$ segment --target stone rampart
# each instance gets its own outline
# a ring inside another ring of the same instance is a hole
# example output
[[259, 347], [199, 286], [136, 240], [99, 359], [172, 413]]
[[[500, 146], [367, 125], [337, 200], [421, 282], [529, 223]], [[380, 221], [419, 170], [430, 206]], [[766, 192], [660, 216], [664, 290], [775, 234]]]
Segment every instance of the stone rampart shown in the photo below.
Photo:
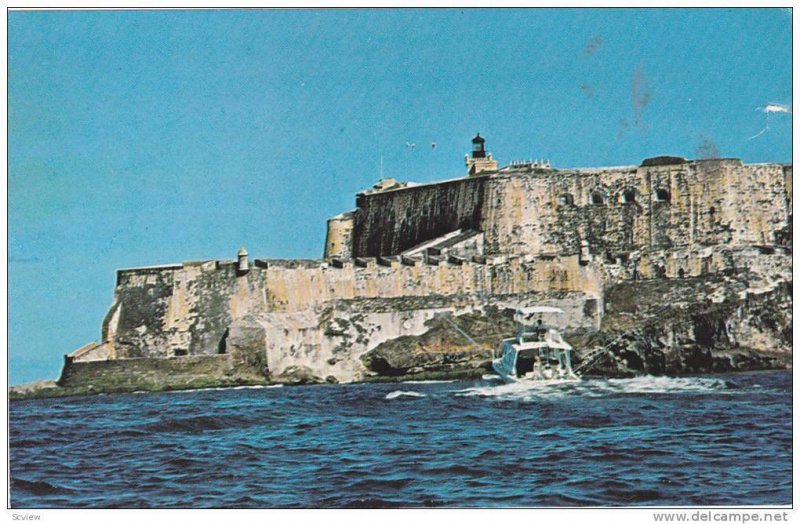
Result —
[[395, 255], [411, 247], [460, 228], [469, 228], [485, 232], [485, 254], [576, 254], [584, 241], [593, 253], [613, 256], [643, 249], [666, 249], [700, 245], [771, 245], [776, 243], [776, 234], [789, 224], [791, 211], [791, 167], [778, 164], [743, 164], [737, 159], [686, 161], [677, 158], [671, 163], [641, 166], [588, 169], [529, 171], [517, 168], [483, 176], [358, 195], [352, 242], [354, 256]]
[[427, 323], [435, 314], [471, 312], [496, 303], [553, 303], [568, 311], [565, 322], [572, 328], [596, 329], [601, 321], [603, 280], [597, 268], [581, 262], [578, 257], [549, 258], [497, 256], [490, 259], [446, 261], [433, 264], [417, 259], [410, 265], [397, 260], [363, 259], [336, 264], [320, 261], [257, 260], [248, 274], [238, 274], [232, 262], [214, 261], [119, 272], [116, 299], [105, 324], [103, 344], [111, 358], [125, 359], [220, 355], [232, 351], [232, 330], [249, 330], [249, 341], [243, 349], [265, 355], [270, 375], [277, 375], [293, 365], [309, 366], [317, 375], [342, 381], [357, 379], [364, 370], [357, 356], [389, 338], [423, 333]]
[[477, 176], [430, 184], [426, 184], [370, 193], [365, 193], [357, 195], [352, 245], [354, 257], [370, 257], [398, 254], [421, 243], [458, 229], [481, 229], [484, 204], [486, 176]]

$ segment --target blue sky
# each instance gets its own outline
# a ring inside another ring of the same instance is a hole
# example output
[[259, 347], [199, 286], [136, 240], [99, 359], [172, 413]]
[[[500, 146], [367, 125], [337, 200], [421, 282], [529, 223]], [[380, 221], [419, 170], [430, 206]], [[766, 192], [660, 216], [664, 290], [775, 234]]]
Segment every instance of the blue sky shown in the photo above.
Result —
[[326, 218], [354, 207], [354, 194], [378, 180], [382, 155], [385, 176], [420, 182], [464, 175], [463, 159], [477, 130], [487, 138], [487, 147], [502, 164], [521, 158], [548, 158], [555, 167], [634, 165], [646, 157], [667, 154], [695, 158], [699, 148], [750, 162], [791, 162], [791, 114], [758, 110], [769, 103], [791, 107], [791, 13], [786, 9], [656, 9], [386, 10], [13, 12], [9, 13], [8, 152], [9, 343], [11, 384], [58, 376], [63, 355], [100, 336], [100, 323], [112, 301], [116, 268], [232, 257], [243, 244], [255, 258], [317, 258], [322, 255]]

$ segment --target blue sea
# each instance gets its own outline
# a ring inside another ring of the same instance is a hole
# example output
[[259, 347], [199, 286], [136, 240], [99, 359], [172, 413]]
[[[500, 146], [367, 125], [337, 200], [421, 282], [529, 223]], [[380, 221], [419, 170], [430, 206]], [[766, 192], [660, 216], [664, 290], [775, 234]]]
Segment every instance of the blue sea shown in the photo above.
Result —
[[121, 507], [126, 508], [218, 507], [235, 508], [317, 507], [537, 507], [542, 506], [791, 505], [792, 444], [790, 371], [680, 378], [646, 377], [548, 385], [502, 384], [493, 380], [381, 384], [366, 384], [252, 388], [114, 395], [10, 402], [10, 434], [11, 506], [17, 508]]

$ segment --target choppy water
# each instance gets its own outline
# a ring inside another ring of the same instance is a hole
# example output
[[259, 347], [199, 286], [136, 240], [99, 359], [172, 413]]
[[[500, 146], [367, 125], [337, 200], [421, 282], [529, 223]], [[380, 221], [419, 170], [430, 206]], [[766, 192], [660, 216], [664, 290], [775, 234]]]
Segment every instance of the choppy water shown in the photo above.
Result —
[[493, 381], [383, 384], [329, 385], [310, 387], [217, 390], [23, 401], [10, 403], [11, 507], [332, 507], [658, 505], [791, 504], [791, 375], [788, 371], [698, 378], [641, 378], [552, 385], [502, 385]]

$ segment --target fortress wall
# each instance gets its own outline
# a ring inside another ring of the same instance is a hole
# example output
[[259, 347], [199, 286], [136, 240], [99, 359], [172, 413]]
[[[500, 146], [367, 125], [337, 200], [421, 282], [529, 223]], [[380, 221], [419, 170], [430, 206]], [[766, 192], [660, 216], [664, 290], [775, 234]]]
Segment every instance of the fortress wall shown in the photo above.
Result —
[[[233, 261], [188, 262], [181, 265], [119, 271], [115, 300], [103, 324], [103, 349], [111, 360], [145, 357], [212, 356], [230, 351], [265, 356], [271, 373], [279, 373], [293, 365], [307, 365], [317, 374], [350, 381], [364, 371], [357, 356], [391, 337], [422, 334], [430, 317], [439, 312], [466, 312], [497, 302], [557, 300], [568, 311], [572, 327], [597, 327], [602, 311], [603, 283], [634, 278], [682, 278], [723, 271], [736, 271], [760, 258], [724, 249], [773, 243], [774, 232], [789, 226], [791, 186], [784, 165], [742, 165], [738, 160], [718, 160], [656, 166], [481, 176], [442, 183], [360, 195], [353, 225], [353, 250], [362, 257], [344, 262], [260, 260], [244, 275], [238, 275]], [[373, 253], [395, 253], [459, 228], [483, 229], [487, 263], [378, 259], [362, 256]], [[581, 253], [581, 241], [588, 241], [594, 262]], [[623, 203], [625, 192], [634, 192], [634, 202]], [[592, 202], [594, 193], [603, 197], [601, 205]], [[776, 254], [779, 265], [790, 257]], [[342, 228], [341, 243], [346, 243], [346, 228]], [[658, 190], [669, 193], [661, 202]]]
[[459, 314], [481, 310], [487, 306], [552, 305], [564, 309], [562, 329], [598, 329], [603, 313], [603, 283], [634, 278], [682, 278], [723, 271], [748, 271], [753, 264], [769, 265], [770, 275], [779, 271], [791, 275], [791, 257], [782, 252], [765, 256], [759, 249], [739, 250], [708, 248], [652, 252], [615, 266], [599, 260], [583, 266], [579, 257], [490, 257], [487, 264], [474, 263], [407, 266], [394, 262], [390, 268], [367, 259], [365, 268], [349, 263], [340, 268], [318, 261], [261, 261], [246, 274], [237, 276], [232, 262], [193, 263], [170, 269], [121, 272], [112, 321], [104, 344], [117, 346], [116, 359], [139, 362], [149, 360], [133, 357], [171, 357], [182, 349], [188, 356], [166, 359], [177, 362], [183, 359], [228, 357], [242, 363], [251, 375], [264, 364], [273, 379], [297, 366], [307, 367], [315, 376], [343, 381], [359, 380], [366, 371], [359, 357], [383, 342], [402, 336], [423, 334], [429, 327], [427, 323], [438, 313]]
[[619, 282], [627, 280], [650, 279], [680, 279], [717, 274], [750, 273], [749, 282], [754, 283], [763, 277], [770, 281], [790, 281], [792, 277], [792, 253], [779, 248], [775, 249], [755, 247], [733, 247], [724, 246], [696, 247], [697, 246], [660, 251], [656, 250], [635, 255], [628, 260], [622, 260], [617, 263], [607, 263], [603, 264], [607, 282]]
[[722, 218], [732, 231], [732, 241], [737, 244], [748, 244], [769, 245], [775, 243], [775, 232], [789, 224], [791, 212], [791, 189], [787, 186], [783, 166], [775, 164], [757, 164], [753, 165], [732, 165], [723, 171], [720, 184], [726, 191], [726, 201], [728, 205], [723, 207]]
[[104, 323], [103, 335], [110, 348], [109, 352], [116, 358], [132, 358], [150, 356], [167, 357], [169, 333], [165, 331], [163, 322], [174, 294], [174, 282], [177, 270], [171, 268], [118, 271], [117, 284], [115, 291], [115, 300]]
[[531, 292], [579, 291], [600, 294], [602, 287], [597, 271], [591, 267], [581, 265], [577, 256], [556, 258], [508, 257], [499, 256], [485, 264], [469, 262], [462, 264], [442, 263], [435, 265], [420, 262], [412, 266], [393, 260], [390, 266], [379, 265], [373, 258], [367, 261], [367, 268], [348, 263], [341, 268], [321, 264], [317, 267], [287, 268], [270, 265], [265, 272], [266, 308], [270, 311], [303, 311], [325, 302], [363, 298], [423, 297], [430, 295], [498, 295]]
[[364, 268], [347, 262], [341, 269], [320, 261], [261, 261], [245, 275], [237, 276], [233, 262], [190, 263], [170, 269], [120, 271], [115, 300], [108, 317], [104, 346], [115, 348], [113, 359], [133, 359], [143, 357], [212, 356], [225, 352], [254, 350], [230, 339], [229, 334], [248, 331], [254, 335], [244, 345], [256, 344], [255, 352], [265, 355], [271, 375], [280, 374], [290, 366], [307, 365], [319, 376], [331, 376], [341, 381], [353, 380], [365, 371], [357, 357], [385, 340], [405, 335], [418, 335], [428, 329], [424, 323], [440, 312], [468, 312], [500, 301], [513, 306], [519, 301], [560, 305], [571, 313], [567, 317], [570, 327], [598, 328], [602, 309], [602, 279], [596, 267], [581, 265], [577, 256], [556, 259], [510, 258], [499, 257], [486, 264], [473, 263], [407, 266], [394, 261], [391, 267], [380, 265], [372, 258]]
[[[734, 244], [775, 244], [775, 232], [787, 226], [791, 207], [791, 193], [783, 165], [743, 165], [736, 159], [705, 161], [659, 166], [520, 174], [497, 174], [487, 181], [482, 214], [486, 253], [578, 253], [582, 239], [588, 242], [592, 253], [626, 254], [638, 250], [659, 250], [697, 245]], [[603, 201], [601, 206], [593, 202], [593, 195], [599, 195]], [[634, 202], [624, 202], [630, 193], [634, 196]]]
[[[587, 241], [592, 253], [625, 254], [638, 250], [679, 248], [691, 245], [738, 244], [775, 244], [775, 232], [788, 226], [791, 209], [791, 167], [774, 164], [743, 165], [738, 159], [719, 159], [650, 166], [575, 170], [501, 173], [480, 177], [361, 195], [353, 232], [353, 248], [356, 256], [393, 255], [422, 242], [465, 227], [484, 231], [486, 254], [506, 254], [579, 253], [581, 241]], [[601, 206], [592, 201], [595, 194], [603, 200]], [[626, 201], [627, 195], [633, 195], [633, 201]]]
[[792, 186], [793, 167], [790, 163], [789, 165], [782, 165], [784, 177], [784, 185], [786, 189], [787, 199], [791, 210], [792, 192], [793, 184]]
[[193, 355], [214, 355], [220, 352], [220, 342], [233, 319], [246, 314], [263, 303], [263, 280], [261, 271], [250, 272], [246, 278], [237, 278], [234, 262], [209, 261], [197, 263], [186, 263], [175, 268], [120, 271], [113, 305], [105, 323], [104, 338], [112, 348], [113, 358], [167, 357], [182, 353]]
[[400, 189], [358, 195], [353, 232], [353, 256], [368, 257], [397, 254], [425, 241], [435, 238], [460, 228], [480, 229], [483, 189], [487, 177], [471, 177], [433, 184], [407, 187]]
[[[640, 228], [636, 226], [641, 214], [631, 206], [618, 206], [610, 203], [622, 193], [614, 184], [621, 186], [624, 181], [634, 180], [635, 169], [590, 172], [559, 172], [495, 175], [489, 185], [484, 210], [485, 246], [487, 253], [557, 253], [574, 254], [579, 252], [581, 240], [588, 239], [593, 247], [613, 244], [621, 249], [633, 245], [640, 234]], [[605, 205], [599, 206], [591, 204], [594, 193], [602, 196]]]
[[[666, 248], [687, 243], [688, 222], [684, 213], [688, 206], [687, 167], [683, 165], [653, 168], [619, 168], [541, 173], [498, 175], [492, 178], [484, 212], [488, 252], [539, 253], [560, 253], [571, 254], [579, 252], [581, 241], [588, 241], [592, 253], [626, 253], [643, 248]], [[657, 201], [658, 189], [669, 192], [670, 202]]]

